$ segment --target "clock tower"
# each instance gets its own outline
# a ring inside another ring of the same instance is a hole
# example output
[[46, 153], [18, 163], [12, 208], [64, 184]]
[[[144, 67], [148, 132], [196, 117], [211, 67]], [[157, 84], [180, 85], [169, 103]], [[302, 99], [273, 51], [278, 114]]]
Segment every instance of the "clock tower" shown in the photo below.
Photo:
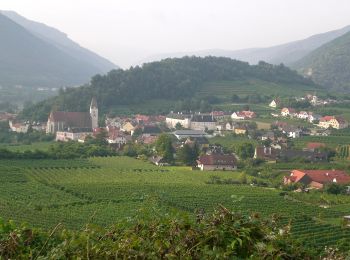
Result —
[[97, 102], [95, 98], [96, 97], [93, 97], [91, 102], [90, 109], [90, 114], [92, 126], [92, 130], [93, 129], [98, 127], [98, 111]]

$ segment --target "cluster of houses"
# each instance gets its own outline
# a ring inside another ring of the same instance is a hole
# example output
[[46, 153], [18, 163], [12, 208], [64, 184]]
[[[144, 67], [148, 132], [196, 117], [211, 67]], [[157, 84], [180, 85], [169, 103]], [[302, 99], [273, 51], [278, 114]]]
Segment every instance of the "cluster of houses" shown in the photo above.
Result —
[[281, 109], [281, 116], [283, 117], [287, 117], [296, 118], [309, 121], [311, 123], [319, 122], [318, 123], [317, 125], [321, 128], [328, 129], [328, 128], [341, 129], [347, 128], [349, 126], [347, 121], [343, 118], [339, 116], [323, 116], [323, 117], [312, 112], [305, 111], [301, 111], [297, 112], [292, 108], [288, 108], [286, 107]]

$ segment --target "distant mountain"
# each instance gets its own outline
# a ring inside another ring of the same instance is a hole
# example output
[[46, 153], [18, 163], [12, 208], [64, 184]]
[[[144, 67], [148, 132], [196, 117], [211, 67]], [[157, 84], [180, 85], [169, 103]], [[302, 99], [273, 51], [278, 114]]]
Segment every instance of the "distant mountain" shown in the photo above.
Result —
[[216, 49], [191, 52], [185, 52], [161, 54], [151, 56], [140, 62], [140, 63], [154, 61], [169, 57], [180, 57], [188, 55], [189, 56], [193, 55], [202, 57], [207, 56], [214, 56], [227, 57], [248, 62], [251, 64], [256, 64], [260, 61], [264, 61], [273, 64], [278, 64], [283, 63], [287, 65], [292, 64], [324, 44], [350, 31], [350, 25], [341, 29], [319, 34], [317, 34], [302, 40], [295, 41], [288, 43], [265, 48], [256, 48], [237, 50], [232, 50], [234, 51]]
[[0, 16], [0, 85], [9, 86], [20, 85], [32, 87], [52, 87], [69, 86], [87, 83], [93, 75], [100, 73], [105, 73], [110, 70], [117, 67], [112, 63], [107, 60], [88, 50], [81, 47], [68, 38], [65, 34], [51, 27], [35, 22], [26, 19], [13, 12], [5, 11], [1, 11]]
[[305, 75], [311, 77], [316, 82], [324, 86], [339, 90], [350, 91], [350, 31], [344, 35], [339, 37], [315, 50], [294, 64], [293, 67], [296, 68]]

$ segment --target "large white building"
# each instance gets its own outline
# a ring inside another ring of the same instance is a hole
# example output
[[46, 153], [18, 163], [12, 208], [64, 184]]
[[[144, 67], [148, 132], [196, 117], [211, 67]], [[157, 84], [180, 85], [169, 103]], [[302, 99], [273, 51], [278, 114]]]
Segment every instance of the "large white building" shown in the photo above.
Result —
[[213, 115], [207, 114], [196, 114], [192, 115], [176, 113], [170, 113], [166, 118], [166, 123], [169, 128], [176, 128], [177, 125], [181, 125], [184, 128], [195, 130], [200, 130], [204, 131], [209, 130], [216, 130], [216, 126], [217, 122]]

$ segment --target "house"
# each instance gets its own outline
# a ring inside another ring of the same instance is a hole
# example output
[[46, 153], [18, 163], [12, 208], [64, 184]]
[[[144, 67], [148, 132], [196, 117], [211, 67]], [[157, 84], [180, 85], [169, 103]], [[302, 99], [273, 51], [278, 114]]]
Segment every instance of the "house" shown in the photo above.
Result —
[[288, 136], [286, 137], [293, 138], [299, 138], [301, 136], [302, 130], [300, 128], [292, 126], [288, 126], [288, 125], [286, 126], [281, 128], [282, 133], [286, 134]]
[[255, 118], [256, 116], [255, 112], [251, 111], [241, 111], [237, 112], [234, 112], [231, 116], [232, 119], [237, 120], [243, 120]]
[[196, 115], [192, 115], [190, 120], [190, 124], [189, 128], [193, 130], [200, 130], [204, 131], [211, 130], [216, 130], [216, 124], [217, 122], [213, 115], [203, 114], [194, 114]]
[[308, 120], [310, 123], [314, 123], [315, 121], [319, 121], [321, 117], [321, 116], [312, 112], [309, 112], [309, 115]]
[[290, 116], [294, 116], [295, 112], [296, 111], [292, 108], [290, 108], [284, 107], [286, 108], [282, 108], [281, 113], [281, 115], [285, 117]]
[[237, 127], [234, 129], [234, 133], [237, 135], [245, 135], [247, 132], [246, 128], [242, 127]]
[[68, 129], [72, 130], [73, 129], [91, 129], [90, 131], [98, 126], [98, 109], [96, 99], [93, 97], [90, 106], [90, 112], [72, 112], [56, 111], [52, 111], [49, 116], [46, 127], [46, 133], [51, 133], [53, 134], [59, 131], [64, 133]]
[[127, 122], [123, 124], [121, 128], [121, 130], [127, 133], [130, 133], [132, 135], [136, 128], [136, 124], [135, 124], [131, 122]]
[[281, 103], [279, 99], [274, 99], [270, 102], [269, 107], [276, 108], [281, 104], [279, 103]]
[[92, 129], [88, 127], [89, 128], [77, 128], [69, 129], [62, 131], [57, 131], [56, 134], [55, 140], [58, 141], [64, 142], [71, 141], [77, 141], [81, 140], [87, 136], [91, 136], [92, 134]]
[[227, 122], [225, 125], [225, 129], [229, 131], [230, 130], [234, 131], [234, 130], [237, 125], [235, 123]]
[[319, 121], [319, 127], [323, 128], [327, 128], [326, 129], [331, 127], [335, 129], [342, 129], [348, 127], [348, 123], [346, 122], [344, 118], [336, 116], [323, 116]]
[[10, 129], [12, 132], [21, 133], [27, 133], [29, 129], [30, 125], [30, 124], [25, 122], [23, 123], [15, 123], [11, 120], [10, 119], [9, 124]]
[[269, 140], [273, 141], [275, 139], [275, 135], [273, 131], [268, 131], [262, 135], [261, 138], [262, 141]]
[[158, 136], [154, 135], [145, 135], [143, 134], [137, 138], [136, 142], [138, 143], [147, 144], [147, 145], [152, 144], [156, 142], [158, 138]]
[[197, 165], [200, 170], [209, 170], [213, 171], [218, 170], [228, 170], [232, 171], [237, 169], [236, 160], [235, 156], [234, 155], [222, 154], [209, 154], [211, 155], [206, 155], [200, 156], [198, 160], [197, 161]]
[[216, 119], [224, 119], [225, 117], [226, 116], [224, 111], [212, 111], [211, 115]]
[[283, 180], [284, 184], [286, 185], [295, 183], [299, 183], [305, 186], [308, 186], [312, 188], [319, 189], [323, 188], [325, 184], [333, 183], [342, 184], [350, 184], [350, 177], [345, 171], [337, 170], [293, 170], [289, 176], [285, 176]]
[[309, 118], [309, 113], [306, 111], [301, 111], [297, 114], [297, 118], [305, 120]]
[[171, 113], [167, 115], [165, 121], [168, 128], [172, 128], [170, 129], [176, 128], [177, 125], [181, 125], [184, 128], [188, 128], [190, 127], [191, 115], [188, 114], [176, 113], [171, 112]]
[[131, 136], [126, 134], [123, 132], [117, 129], [112, 129], [108, 132], [108, 136], [107, 140], [109, 144], [113, 144], [118, 146], [119, 147], [123, 146], [124, 145], [130, 141], [131, 141]]
[[170, 163], [166, 162], [164, 158], [160, 156], [152, 156], [150, 159], [150, 161], [154, 164], [158, 166], [169, 166], [169, 164]]
[[206, 137], [207, 135], [204, 131], [198, 130], [178, 130], [173, 133], [177, 138], [178, 140], [185, 139], [189, 137], [193, 138], [202, 137]]
[[279, 151], [273, 147], [259, 146], [255, 148], [254, 157], [254, 159], [259, 159], [264, 160], [271, 163], [275, 163], [277, 160], [279, 155]]

